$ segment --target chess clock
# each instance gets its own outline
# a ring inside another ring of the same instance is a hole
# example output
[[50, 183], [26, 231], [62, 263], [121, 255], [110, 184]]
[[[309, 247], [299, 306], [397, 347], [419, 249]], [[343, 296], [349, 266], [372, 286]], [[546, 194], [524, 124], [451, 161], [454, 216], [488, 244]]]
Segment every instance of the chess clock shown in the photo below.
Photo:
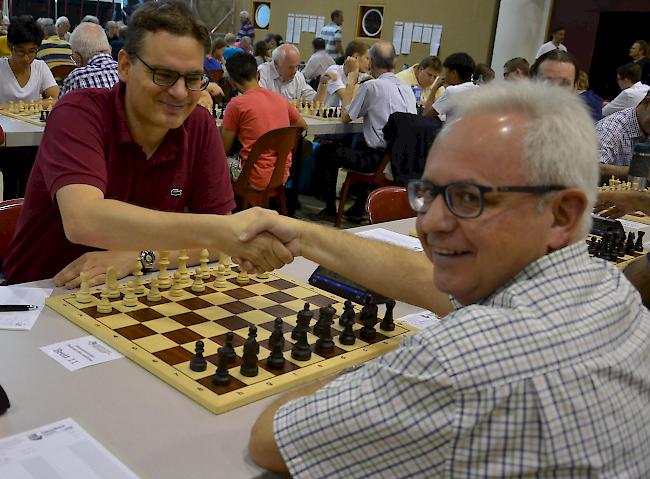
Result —
[[345, 277], [320, 266], [311, 274], [308, 281], [311, 285], [359, 304], [364, 304], [365, 298], [369, 295], [371, 304], [382, 304], [390, 299], [368, 289], [361, 285]]

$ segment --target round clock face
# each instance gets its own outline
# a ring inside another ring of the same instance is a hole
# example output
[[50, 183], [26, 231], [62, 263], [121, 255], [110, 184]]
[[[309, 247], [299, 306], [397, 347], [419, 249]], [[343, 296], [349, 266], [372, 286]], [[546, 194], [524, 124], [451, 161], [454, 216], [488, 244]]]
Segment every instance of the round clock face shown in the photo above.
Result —
[[261, 4], [263, 5], [259, 5], [255, 13], [255, 17], [256, 23], [259, 28], [268, 28], [270, 21], [270, 16], [271, 12], [269, 6], [265, 4]]
[[362, 22], [361, 23], [364, 33], [370, 37], [374, 37], [378, 36], [381, 32], [383, 24], [383, 15], [379, 10], [375, 9], [370, 9], [365, 12], [362, 18]]

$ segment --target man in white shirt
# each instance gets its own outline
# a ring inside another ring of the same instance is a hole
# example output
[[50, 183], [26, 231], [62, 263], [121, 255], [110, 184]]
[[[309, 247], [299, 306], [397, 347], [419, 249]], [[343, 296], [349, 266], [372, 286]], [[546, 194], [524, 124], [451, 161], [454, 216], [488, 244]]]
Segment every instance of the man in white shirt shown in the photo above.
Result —
[[318, 92], [307, 84], [303, 75], [298, 69], [300, 62], [300, 53], [297, 47], [291, 44], [284, 44], [273, 50], [271, 62], [264, 63], [257, 68], [260, 76], [259, 85], [269, 90], [274, 91], [290, 99], [303, 99], [311, 101], [323, 101], [327, 90], [325, 84], [329, 78], [323, 78], [319, 87]]
[[562, 43], [565, 37], [565, 29], [562, 27], [556, 27], [551, 33], [551, 40], [548, 42], [543, 44], [538, 50], [535, 59], [550, 51], [558, 49], [566, 52], [567, 49]]
[[346, 60], [343, 65], [332, 65], [326, 71], [330, 79], [327, 85], [327, 94], [326, 105], [331, 107], [348, 106], [356, 93], [360, 74], [368, 72], [369, 64], [369, 58], [368, 54], [369, 46], [365, 42], [355, 40], [349, 43], [346, 47], [345, 54]]
[[453, 118], [453, 110], [457, 95], [467, 91], [479, 87], [472, 82], [472, 77], [475, 67], [475, 63], [472, 57], [466, 53], [453, 53], [447, 57], [443, 64], [444, 69], [443, 74], [444, 80], [447, 87], [443, 95], [437, 100], [433, 104], [431, 108], [425, 108], [425, 116], [445, 115], [447, 121]]
[[650, 89], [650, 86], [641, 83], [641, 68], [636, 63], [631, 63], [622, 66], [617, 69], [617, 82], [622, 91], [617, 97], [602, 108], [603, 117], [624, 109], [636, 107], [645, 97]]
[[318, 37], [313, 39], [312, 44], [314, 51], [302, 72], [307, 82], [315, 80], [324, 74], [327, 68], [335, 64], [335, 63], [331, 56], [326, 53], [325, 46], [325, 39]]

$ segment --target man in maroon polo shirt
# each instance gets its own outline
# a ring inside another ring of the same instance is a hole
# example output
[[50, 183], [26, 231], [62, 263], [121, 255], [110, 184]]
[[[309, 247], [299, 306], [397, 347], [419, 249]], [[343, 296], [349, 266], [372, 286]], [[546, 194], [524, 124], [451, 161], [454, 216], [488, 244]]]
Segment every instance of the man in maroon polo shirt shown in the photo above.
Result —
[[249, 259], [260, 269], [276, 268], [292, 259], [288, 249], [269, 235], [252, 247], [239, 242], [238, 236], [256, 216], [253, 210], [225, 217], [235, 205], [222, 143], [211, 117], [204, 108], [195, 108], [207, 80], [203, 73], [203, 62], [209, 43], [209, 32], [184, 3], [175, 1], [144, 4], [134, 15], [129, 26], [129, 38], [119, 56], [120, 82], [112, 89], [85, 89], [66, 95], [52, 111], [28, 184], [16, 233], [5, 256], [4, 273], [9, 284], [54, 277], [56, 286], [78, 287], [80, 271], [88, 271], [92, 284], [102, 283], [107, 266], [114, 266], [121, 277], [129, 274], [141, 250], [164, 250], [193, 249], [191, 256], [197, 258], [201, 247]]

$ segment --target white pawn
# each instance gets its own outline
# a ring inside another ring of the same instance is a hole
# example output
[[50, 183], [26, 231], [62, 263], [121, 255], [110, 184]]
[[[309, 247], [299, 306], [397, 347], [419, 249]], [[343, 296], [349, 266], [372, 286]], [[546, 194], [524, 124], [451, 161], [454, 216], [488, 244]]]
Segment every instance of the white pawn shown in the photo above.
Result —
[[106, 290], [108, 298], [120, 298], [119, 284], [117, 280], [117, 273], [114, 267], [108, 267], [106, 274]]
[[204, 292], [205, 290], [205, 286], [204, 281], [203, 281], [201, 272], [197, 269], [194, 273], [194, 280], [192, 285], [191, 288], [193, 292]]
[[244, 285], [249, 284], [249, 278], [248, 274], [245, 269], [240, 267], [240, 271], [236, 279], [236, 282], [241, 285]]
[[127, 307], [134, 307], [138, 305], [138, 300], [135, 294], [135, 281], [129, 281], [127, 285], [127, 291], [123, 299], [122, 304]]
[[157, 278], [152, 278], [151, 280], [150, 289], [147, 295], [147, 300], [150, 302], [157, 302], [161, 300], [161, 294], [158, 285], [159, 283]]
[[215, 280], [213, 284], [213, 287], [217, 289], [221, 289], [227, 287], [228, 284], [225, 278], [225, 268], [223, 264], [219, 264], [217, 268], [217, 270]]
[[80, 273], [81, 282], [80, 289], [76, 294], [75, 298], [78, 303], [85, 304], [92, 302], [92, 297], [90, 293], [89, 285], [88, 280], [88, 273], [84, 271]]
[[208, 268], [209, 258], [209, 253], [207, 249], [203, 249], [200, 254], [200, 269], [202, 280], [206, 280], [210, 278], [210, 273]]
[[259, 279], [268, 279], [269, 277], [269, 273], [265, 271], [264, 272], [260, 272], [256, 274], [256, 277]]
[[142, 278], [143, 274], [142, 269], [142, 263], [138, 258], [134, 264], [133, 277], [134, 275], [134, 292], [137, 294], [143, 294], [147, 292], [146, 288], [142, 283]]
[[183, 290], [181, 284], [181, 276], [178, 270], [174, 273], [173, 282], [169, 295], [175, 297], [182, 296], [183, 294]]
[[101, 299], [97, 306], [97, 312], [103, 314], [108, 314], [112, 312], [112, 307], [108, 295], [107, 287], [101, 293]]
[[166, 289], [170, 288], [172, 282], [169, 273], [167, 269], [170, 263], [169, 258], [169, 251], [160, 251], [160, 258], [157, 262], [159, 269], [158, 278], [158, 282], [159, 288]]
[[188, 250], [184, 249], [185, 250], [180, 250], [178, 258], [178, 271], [180, 274], [182, 283], [186, 283], [190, 281], [190, 273], [187, 267], [187, 263], [189, 259]]
[[228, 255], [220, 251], [219, 256], [219, 263], [224, 266], [224, 272], [227, 276], [231, 271], [230, 261]]

